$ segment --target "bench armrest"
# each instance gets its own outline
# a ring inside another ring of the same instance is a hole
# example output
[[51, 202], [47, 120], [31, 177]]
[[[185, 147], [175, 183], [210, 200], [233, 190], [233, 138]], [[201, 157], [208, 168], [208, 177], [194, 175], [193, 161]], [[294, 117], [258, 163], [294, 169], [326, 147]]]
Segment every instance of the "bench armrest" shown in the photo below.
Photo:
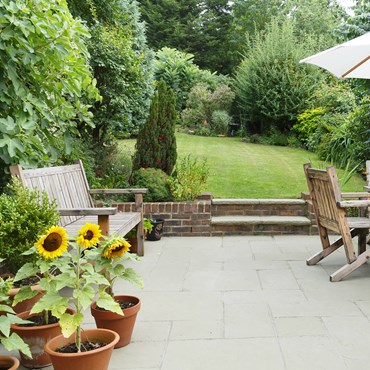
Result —
[[370, 200], [349, 200], [347, 201], [341, 201], [337, 202], [337, 205], [341, 208], [349, 208], [366, 207], [370, 207]]
[[113, 215], [117, 213], [117, 208], [113, 207], [99, 207], [95, 208], [88, 208], [66, 209], [58, 209], [60, 216], [84, 216], [91, 215], [106, 216]]
[[144, 188], [140, 189], [90, 189], [90, 194], [144, 194], [148, 192], [148, 189]]
[[363, 198], [369, 198], [370, 200], [370, 192], [352, 192], [348, 193], [348, 192], [346, 193], [341, 193], [342, 198], [349, 198], [353, 199], [358, 198], [356, 199]]

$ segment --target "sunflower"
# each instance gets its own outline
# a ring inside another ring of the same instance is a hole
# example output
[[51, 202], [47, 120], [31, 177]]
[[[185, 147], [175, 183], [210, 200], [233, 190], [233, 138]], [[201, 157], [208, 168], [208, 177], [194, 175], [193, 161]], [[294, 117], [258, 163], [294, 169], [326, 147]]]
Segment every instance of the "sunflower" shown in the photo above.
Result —
[[66, 231], [63, 227], [53, 226], [48, 229], [46, 233], [37, 241], [35, 245], [37, 250], [40, 255], [46, 259], [52, 259], [60, 256], [67, 250], [68, 244], [68, 236]]
[[98, 243], [100, 238], [101, 238], [102, 232], [99, 226], [95, 224], [87, 223], [86, 224], [86, 225], [81, 228], [78, 232], [79, 235], [76, 240], [78, 244], [82, 247], [88, 248], [89, 247], [94, 246]]
[[131, 246], [129, 242], [128, 242], [124, 239], [120, 240], [118, 240], [108, 245], [105, 249], [103, 253], [104, 257], [108, 259], [112, 259], [121, 257], [128, 251]]

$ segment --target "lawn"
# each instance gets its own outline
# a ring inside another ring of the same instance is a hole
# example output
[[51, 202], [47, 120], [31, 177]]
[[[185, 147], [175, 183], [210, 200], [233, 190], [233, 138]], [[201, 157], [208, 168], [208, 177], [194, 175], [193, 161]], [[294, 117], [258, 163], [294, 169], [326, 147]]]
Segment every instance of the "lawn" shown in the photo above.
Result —
[[[254, 144], [241, 142], [240, 138], [203, 137], [177, 133], [178, 156], [192, 154], [202, 158], [207, 158], [207, 162], [210, 169], [210, 176], [205, 191], [211, 192], [215, 198], [299, 198], [302, 191], [307, 191], [307, 187], [302, 164], [310, 162], [316, 167], [323, 168], [329, 164], [319, 161], [315, 154], [302, 149]], [[342, 187], [342, 191], [363, 191], [364, 182], [359, 175], [355, 175]], [[133, 152], [136, 140], [121, 140], [121, 148]], [[344, 171], [338, 169], [338, 174], [340, 181], [346, 177]]]

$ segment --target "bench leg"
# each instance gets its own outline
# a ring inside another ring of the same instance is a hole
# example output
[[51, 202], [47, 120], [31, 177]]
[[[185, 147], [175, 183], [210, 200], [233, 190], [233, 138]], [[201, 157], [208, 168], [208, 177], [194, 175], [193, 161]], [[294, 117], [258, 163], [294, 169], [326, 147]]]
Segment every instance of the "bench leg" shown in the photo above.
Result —
[[110, 236], [109, 235], [109, 216], [107, 215], [98, 215], [98, 223], [102, 231], [102, 235]]
[[144, 256], [144, 235], [143, 222], [141, 222], [137, 225], [136, 230], [137, 228], [137, 255], [140, 256]]

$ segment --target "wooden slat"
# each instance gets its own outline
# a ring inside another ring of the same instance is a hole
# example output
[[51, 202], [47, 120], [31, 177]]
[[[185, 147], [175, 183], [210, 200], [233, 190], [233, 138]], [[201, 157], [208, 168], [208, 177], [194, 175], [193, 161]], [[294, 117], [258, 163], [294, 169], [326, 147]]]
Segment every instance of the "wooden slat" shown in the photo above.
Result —
[[89, 190], [90, 194], [144, 194], [148, 192], [148, 189], [144, 188], [142, 189], [91, 189]]

